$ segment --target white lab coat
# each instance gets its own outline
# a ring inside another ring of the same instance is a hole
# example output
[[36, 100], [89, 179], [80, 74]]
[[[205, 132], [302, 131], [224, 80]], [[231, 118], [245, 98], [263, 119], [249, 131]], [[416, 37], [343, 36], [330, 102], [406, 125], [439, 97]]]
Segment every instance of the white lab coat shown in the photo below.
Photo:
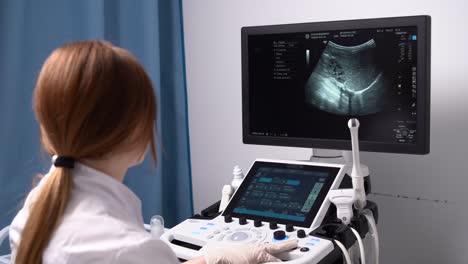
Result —
[[[42, 264], [61, 263], [71, 264], [78, 263], [156, 263], [160, 264], [171, 263], [179, 263], [175, 255], [170, 248], [162, 241], [153, 237], [144, 230], [142, 217], [141, 202], [135, 194], [122, 183], [103, 173], [77, 162], [73, 171], [73, 187], [71, 197], [62, 220], [44, 253], [42, 260]], [[21, 234], [29, 213], [28, 207], [35, 198], [36, 194], [48, 179], [50, 173], [55, 167], [51, 167], [49, 174], [45, 175], [37, 187], [33, 189], [27, 198], [24, 206], [13, 220], [10, 229], [10, 243], [12, 250], [12, 255], [14, 260]]]

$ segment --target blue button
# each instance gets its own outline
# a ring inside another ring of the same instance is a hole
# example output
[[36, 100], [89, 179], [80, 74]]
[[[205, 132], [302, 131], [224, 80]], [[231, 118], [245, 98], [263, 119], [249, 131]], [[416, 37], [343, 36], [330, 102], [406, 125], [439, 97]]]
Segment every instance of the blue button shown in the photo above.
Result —
[[207, 230], [209, 228], [205, 227], [200, 227], [201, 230]]
[[207, 225], [212, 226], [216, 225], [213, 223], [207, 223]]
[[288, 239], [288, 236], [286, 236], [282, 239], [279, 239], [279, 240], [272, 238], [272, 242], [276, 242], [283, 241]]
[[304, 245], [308, 246], [312, 246], [310, 247], [315, 246], [315, 243], [307, 243]]
[[196, 235], [200, 235], [201, 233], [197, 231], [193, 231], [192, 234]]
[[318, 242], [316, 243], [320, 242], [320, 239], [316, 238], [310, 239], [311, 242]]

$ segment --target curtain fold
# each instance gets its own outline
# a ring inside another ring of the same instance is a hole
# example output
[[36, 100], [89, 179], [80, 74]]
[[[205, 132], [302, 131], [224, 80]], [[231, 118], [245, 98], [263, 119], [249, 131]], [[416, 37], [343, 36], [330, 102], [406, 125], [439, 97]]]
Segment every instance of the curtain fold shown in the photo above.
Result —
[[134, 1], [128, 0], [86, 0], [80, 1], [66, 0], [7, 0], [0, 3], [0, 227], [8, 225], [21, 206], [23, 200], [31, 188], [33, 175], [46, 172], [51, 162], [41, 153], [38, 134], [38, 127], [32, 111], [32, 93], [37, 76], [43, 62], [53, 49], [67, 42], [89, 39], [102, 39], [107, 40], [132, 52], [143, 65], [151, 77], [158, 99], [158, 165], [155, 169], [148, 159], [143, 165], [130, 170], [124, 182], [142, 199], [144, 218], [147, 223], [153, 214], [163, 215], [167, 224], [171, 226], [193, 214], [189, 146], [188, 141], [188, 129], [181, 14], [181, 1], [161, 0]]

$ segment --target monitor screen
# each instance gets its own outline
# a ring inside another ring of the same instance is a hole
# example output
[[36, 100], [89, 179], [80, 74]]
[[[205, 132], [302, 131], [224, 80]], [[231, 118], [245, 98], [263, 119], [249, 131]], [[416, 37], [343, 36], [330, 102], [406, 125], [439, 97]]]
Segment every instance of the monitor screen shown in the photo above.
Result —
[[273, 221], [284, 224], [291, 223], [298, 226], [306, 227], [310, 226], [315, 217], [340, 169], [339, 167], [334, 167], [310, 165], [256, 161], [226, 209], [223, 214], [238, 217], [244, 216], [250, 219], [260, 219], [268, 222]]
[[350, 149], [350, 135], [347, 125], [349, 118], [357, 118], [361, 125], [359, 132], [361, 150], [408, 153], [425, 153], [429, 152], [428, 145], [429, 105], [428, 58], [422, 59], [427, 52], [428, 35], [422, 27], [428, 23], [415, 22], [407, 18], [375, 19], [373, 24], [368, 20], [329, 22], [274, 26], [252, 27], [243, 29], [243, 70], [244, 143], [340, 149]]

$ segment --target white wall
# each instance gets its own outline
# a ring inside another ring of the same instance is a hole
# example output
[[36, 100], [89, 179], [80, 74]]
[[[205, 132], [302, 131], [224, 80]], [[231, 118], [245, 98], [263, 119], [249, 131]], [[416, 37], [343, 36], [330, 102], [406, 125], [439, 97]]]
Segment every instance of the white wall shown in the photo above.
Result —
[[[432, 16], [432, 96], [431, 153], [427, 156], [365, 153], [361, 159], [371, 168], [373, 192], [395, 195], [396, 197], [371, 195], [370, 198], [379, 204], [381, 219], [379, 224], [382, 238], [382, 263], [468, 263], [468, 237], [467, 214], [468, 191], [467, 154], [468, 108], [465, 103], [468, 98], [468, 38], [465, 31], [468, 24], [468, 4], [461, 0], [438, 1], [434, 0], [390, 0], [386, 1], [366, 0], [342, 1], [334, 0], [320, 1], [241, 0], [231, 1], [209, 0], [184, 0], [183, 5], [188, 91], [190, 137], [195, 209], [199, 210], [219, 199], [222, 185], [230, 181], [232, 168], [237, 164], [246, 170], [255, 158], [303, 159], [308, 157], [310, 150], [287, 148], [243, 145], [241, 126], [241, 63], [240, 30], [241, 26], [320, 21], [427, 14]], [[400, 198], [396, 195], [427, 198], [449, 202], [441, 202]]]

